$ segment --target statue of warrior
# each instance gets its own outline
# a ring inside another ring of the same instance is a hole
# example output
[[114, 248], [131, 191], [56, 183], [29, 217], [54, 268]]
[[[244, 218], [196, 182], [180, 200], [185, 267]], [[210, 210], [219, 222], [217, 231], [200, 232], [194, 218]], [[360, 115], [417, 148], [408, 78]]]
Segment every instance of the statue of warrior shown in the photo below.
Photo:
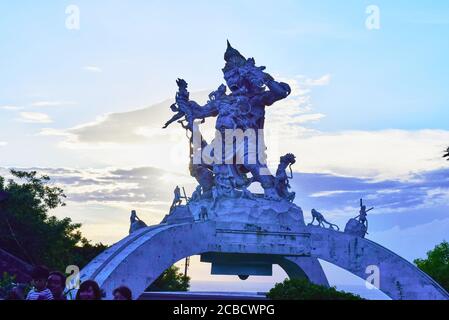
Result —
[[[213, 166], [232, 166], [232, 170], [217, 170], [221, 172], [235, 171], [236, 179], [246, 180], [243, 176], [251, 172], [252, 181], [260, 182], [267, 198], [274, 199], [282, 198], [275, 189], [275, 179], [269, 172], [265, 162], [265, 146], [259, 130], [264, 129], [265, 113], [265, 107], [270, 106], [276, 102], [285, 98], [290, 94], [291, 90], [288, 84], [275, 81], [272, 76], [264, 72], [265, 67], [257, 67], [253, 58], [247, 59], [231, 46], [228, 40], [224, 58], [226, 62], [225, 67], [222, 69], [227, 86], [230, 90], [230, 94], [226, 94], [226, 87], [223, 85], [209, 95], [210, 99], [204, 106], [190, 100], [185, 81], [178, 80], [179, 91], [177, 95], [177, 108], [172, 108], [177, 114], [167, 122], [166, 126], [175, 121], [184, 117], [187, 123], [184, 127], [192, 131], [195, 119], [204, 119], [210, 117], [217, 117], [216, 123], [217, 135], [220, 135], [220, 139], [215, 139], [214, 143], [223, 143], [226, 139], [223, 135], [227, 129], [239, 129], [243, 131], [251, 129], [257, 133], [255, 139], [248, 139], [241, 145], [235, 146], [235, 150], [218, 156], [221, 161]], [[191, 164], [191, 173], [196, 175], [197, 180], [201, 183], [201, 179], [208, 182], [216, 169], [200, 164]], [[238, 154], [244, 161], [235, 162], [231, 165], [228, 160], [235, 158]], [[202, 185], [205, 190], [212, 190], [212, 185]], [[202, 139], [200, 147], [204, 147], [205, 143]]]
[[367, 209], [366, 205], [363, 204], [363, 199], [360, 199], [360, 208], [359, 215], [354, 219], [358, 219], [358, 221], [366, 227], [366, 230], [368, 230], [368, 226], [367, 213], [375, 208], [373, 207], [372, 207], [369, 209]]

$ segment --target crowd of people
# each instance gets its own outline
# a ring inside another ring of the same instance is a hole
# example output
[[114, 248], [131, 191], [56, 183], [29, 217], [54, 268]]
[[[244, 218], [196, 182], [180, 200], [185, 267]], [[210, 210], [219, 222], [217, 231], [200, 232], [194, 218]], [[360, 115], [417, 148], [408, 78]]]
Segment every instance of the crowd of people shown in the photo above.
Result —
[[[67, 290], [66, 282], [67, 278], [64, 274], [58, 271], [54, 271], [50, 272], [45, 266], [38, 266], [33, 268], [31, 275], [32, 281], [31, 280], [32, 289], [26, 294], [26, 285], [17, 285], [13, 287], [6, 300], [102, 300], [105, 294], [100, 288], [97, 282], [90, 280], [82, 282], [74, 295], [74, 289]], [[132, 300], [132, 293], [130, 289], [124, 285], [113, 290], [113, 300]]]

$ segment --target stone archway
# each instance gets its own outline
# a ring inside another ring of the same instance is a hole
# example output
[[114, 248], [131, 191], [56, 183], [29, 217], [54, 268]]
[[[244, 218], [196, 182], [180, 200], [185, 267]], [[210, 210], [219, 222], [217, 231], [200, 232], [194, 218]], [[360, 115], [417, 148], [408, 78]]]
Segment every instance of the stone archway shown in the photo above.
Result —
[[263, 230], [247, 224], [218, 224], [213, 221], [203, 222], [175, 224], [163, 224], [142, 229], [121, 240], [96, 258], [85, 268], [81, 271], [81, 280], [94, 279], [104, 289], [109, 300], [114, 288], [124, 284], [130, 287], [136, 295], [141, 293], [165, 270], [178, 261], [188, 256], [198, 255], [209, 252], [270, 255], [279, 257], [280, 265], [291, 277], [305, 275], [313, 282], [326, 285], [327, 280], [317, 259], [325, 260], [342, 268], [366, 280], [366, 271], [368, 266], [377, 266], [380, 271], [380, 290], [393, 299], [449, 299], [448, 293], [429, 277], [407, 261], [385, 248], [371, 241], [336, 231], [315, 227], [301, 227], [295, 231]]

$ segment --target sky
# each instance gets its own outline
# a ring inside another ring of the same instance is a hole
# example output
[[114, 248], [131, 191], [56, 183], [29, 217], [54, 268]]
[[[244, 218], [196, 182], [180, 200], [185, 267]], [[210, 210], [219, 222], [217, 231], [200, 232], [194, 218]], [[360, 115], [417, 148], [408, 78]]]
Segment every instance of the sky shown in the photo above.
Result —
[[[293, 151], [298, 158], [292, 183], [297, 194], [296, 203], [303, 208], [307, 221], [314, 207], [342, 227], [356, 212], [361, 196], [375, 209], [370, 215], [370, 238], [391, 249], [410, 261], [421, 256], [449, 236], [449, 163], [442, 160], [443, 151], [449, 144], [449, 63], [449, 4], [446, 0], [427, 3], [420, 1], [257, 1], [126, 1], [25, 1], [0, 1], [0, 175], [7, 176], [9, 168], [38, 169], [63, 186], [68, 196], [68, 206], [53, 213], [60, 217], [68, 216], [83, 224], [83, 232], [90, 239], [111, 244], [127, 235], [129, 211], [135, 208], [148, 224], [159, 223], [171, 203], [172, 188], [179, 183], [191, 192], [196, 185], [187, 170], [188, 150], [184, 133], [180, 128], [160, 129], [170, 114], [178, 76], [187, 79], [193, 98], [205, 103], [208, 93], [223, 83], [221, 70], [227, 39], [247, 57], [255, 57], [257, 64], [267, 66], [267, 72], [292, 86], [292, 96], [266, 109], [266, 132], [270, 167], [275, 166], [280, 155]], [[213, 288], [212, 281], [240, 284], [227, 278], [203, 276], [208, 266], [195, 261], [192, 268], [195, 288]], [[343, 271], [327, 266], [336, 285], [354, 285]], [[261, 278], [247, 283], [248, 290], [264, 289]], [[286, 275], [276, 269], [275, 276], [267, 281], [270, 285]], [[372, 24], [372, 5], [379, 12], [379, 20]]]

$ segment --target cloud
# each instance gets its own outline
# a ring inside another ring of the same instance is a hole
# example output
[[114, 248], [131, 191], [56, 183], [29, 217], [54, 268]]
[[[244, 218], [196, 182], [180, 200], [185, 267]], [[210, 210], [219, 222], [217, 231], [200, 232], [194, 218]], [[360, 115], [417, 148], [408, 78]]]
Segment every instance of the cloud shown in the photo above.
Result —
[[[107, 114], [100, 116], [93, 122], [80, 125], [76, 127], [66, 130], [74, 138], [71, 142], [75, 143], [94, 144], [104, 143], [125, 144], [131, 144], [142, 143], [155, 140], [155, 136], [149, 137], [144, 132], [152, 131], [159, 136], [167, 136], [173, 133], [177, 134], [181, 131], [173, 128], [176, 124], [166, 130], [161, 129], [163, 125], [173, 114], [170, 109], [170, 105], [175, 101], [172, 98], [148, 107], [127, 112]], [[206, 101], [208, 92], [202, 92], [200, 93], [192, 94], [193, 99], [200, 101]]]
[[302, 124], [310, 122], [318, 121], [325, 117], [325, 115], [323, 114], [318, 113], [314, 114], [309, 114], [298, 116], [295, 120], [296, 123], [298, 124]]
[[[119, 166], [123, 165], [140, 166], [149, 165], [164, 168], [176, 168], [186, 172], [188, 167], [188, 145], [185, 131], [177, 123], [173, 123], [168, 129], [162, 129], [163, 124], [174, 115], [169, 106], [174, 102], [174, 99], [168, 99], [157, 104], [127, 112], [106, 114], [100, 116], [92, 122], [79, 125], [65, 130], [49, 128], [42, 129], [39, 135], [60, 139], [59, 147], [83, 153], [97, 163], [100, 162], [107, 166]], [[267, 130], [274, 131], [267, 134], [271, 136], [291, 137], [295, 139], [299, 135], [308, 134], [313, 131], [305, 126], [316, 121], [325, 115], [311, 112], [312, 108], [309, 89], [304, 86], [298, 79], [285, 79], [292, 86], [292, 93], [290, 97], [267, 109], [267, 118], [271, 119]], [[211, 118], [200, 128], [208, 141], [212, 140], [215, 120]], [[191, 93], [192, 99], [203, 105], [208, 99], [209, 91]]]
[[57, 136], [68, 137], [72, 136], [67, 132], [63, 130], [60, 130], [52, 128], [42, 128], [38, 134], [38, 135], [43, 136]]
[[38, 102], [34, 102], [30, 105], [33, 107], [53, 107], [62, 106], [75, 105], [78, 103], [71, 101], [36, 101]]
[[0, 147], [6, 146], [7, 144], [7, 142], [1, 141], [0, 142]]
[[296, 173], [292, 182], [292, 186], [301, 196], [301, 200], [307, 197], [306, 203], [312, 205], [319, 205], [335, 215], [342, 215], [342, 209], [352, 208], [348, 212], [357, 212], [358, 199], [363, 198], [376, 208], [375, 214], [400, 213], [412, 210], [435, 208], [441, 206], [449, 206], [449, 168], [415, 174], [408, 181], [394, 179], [379, 181], [369, 179], [344, 177], [328, 174], [318, 174]]
[[[90, 144], [101, 143], [133, 144], [153, 141], [159, 137], [172, 137], [174, 133], [177, 137], [182, 136], [182, 130], [175, 130], [176, 123], [166, 130], [160, 129], [163, 125], [173, 114], [170, 109], [170, 105], [174, 102], [174, 99], [168, 99], [160, 103], [147, 107], [128, 112], [107, 114], [100, 116], [93, 122], [80, 125], [65, 131], [73, 136], [70, 142]], [[316, 113], [308, 114], [311, 109], [310, 94], [310, 90], [301, 82], [297, 79], [280, 79], [288, 82], [292, 88], [292, 94], [288, 99], [279, 102], [274, 106], [267, 109], [267, 117], [270, 116], [273, 123], [283, 121], [289, 119], [288, 125], [296, 125], [319, 120], [325, 115]], [[202, 104], [208, 100], [209, 91], [191, 93], [192, 99]]]
[[[322, 132], [314, 128], [315, 124], [327, 115], [313, 111], [312, 94], [313, 87], [305, 84], [316, 84], [318, 80], [311, 80], [304, 76], [299, 76], [293, 79], [279, 79], [290, 84], [292, 91], [290, 97], [266, 108], [265, 140], [267, 140], [269, 167], [276, 169], [280, 155], [291, 152], [298, 156], [297, 170], [310, 173], [330, 173], [335, 175], [384, 180], [389, 179], [408, 179], [416, 173], [444, 168], [449, 164], [441, 160], [441, 154], [449, 140], [449, 131], [441, 130], [391, 130]], [[184, 131], [176, 122], [167, 129], [160, 128], [173, 114], [170, 109], [173, 99], [169, 99], [152, 106], [127, 112], [102, 115], [94, 121], [65, 130], [46, 128], [41, 131], [40, 135], [62, 137], [61, 147], [83, 151], [90, 157], [107, 165], [121, 165], [121, 163], [136, 166], [149, 165], [164, 168], [181, 168], [186, 171], [188, 159], [188, 146]], [[207, 101], [207, 91], [192, 94], [192, 98], [200, 103]], [[202, 130], [209, 142], [211, 138], [206, 129], [212, 129], [215, 119], [207, 119], [205, 126]], [[327, 82], [331, 78], [326, 75], [318, 79], [320, 84]]]
[[84, 65], [83, 70], [90, 72], [97, 73], [101, 73], [102, 71], [103, 70], [99, 67], [95, 66], [85, 66]]
[[[141, 167], [137, 168], [128, 168], [119, 169], [115, 168], [97, 169], [43, 168], [17, 168], [18, 170], [29, 171], [36, 171], [40, 174], [44, 174], [50, 176], [54, 184], [59, 185], [64, 188], [69, 201], [85, 203], [89, 202], [108, 203], [137, 203], [142, 205], [146, 204], [159, 206], [163, 204], [165, 212], [166, 204], [170, 205], [172, 198], [172, 192], [176, 185], [183, 185], [188, 192], [192, 192], [196, 186], [196, 182], [192, 177], [152, 167]], [[0, 168], [0, 175], [10, 177], [8, 170]]]
[[2, 105], [4, 106], [0, 106], [0, 109], [10, 111], [14, 111], [21, 110], [24, 108], [22, 107], [11, 105]]
[[52, 121], [51, 119], [48, 115], [44, 113], [32, 112], [20, 112], [20, 117], [17, 121], [28, 123], [51, 123]]
[[[449, 205], [449, 168], [417, 174], [410, 181], [392, 180], [377, 181], [370, 179], [345, 177], [328, 174], [306, 173], [295, 173], [291, 184], [293, 189], [298, 195], [297, 200], [299, 205], [303, 205], [307, 208], [317, 205], [334, 215], [342, 216], [341, 211], [349, 209], [350, 215], [358, 211], [358, 199], [363, 198], [376, 208], [375, 214], [400, 213], [408, 210], [425, 209]], [[34, 170], [50, 176], [53, 182], [64, 187], [70, 201], [77, 202], [87, 202], [92, 201], [104, 203], [169, 203], [172, 199], [172, 191], [176, 185], [185, 186], [188, 194], [192, 193], [196, 185], [196, 181], [187, 174], [181, 174], [168, 170], [151, 167], [138, 167], [134, 168], [81, 169], [55, 168], [33, 168], [19, 169], [27, 171]], [[9, 176], [7, 169], [0, 169], [0, 175]]]
[[298, 169], [304, 172], [319, 172], [332, 173], [338, 175], [379, 179], [397, 178], [408, 179], [416, 173], [444, 168], [448, 166], [441, 158], [441, 154], [449, 140], [449, 131], [439, 130], [419, 130], [415, 131], [397, 130], [382, 130], [378, 131], [347, 131], [334, 133], [316, 132], [307, 136], [299, 136], [295, 139], [287, 140], [280, 144], [278, 155], [290, 151], [296, 153], [299, 157], [297, 165]]
[[329, 85], [329, 84], [331, 80], [331, 75], [329, 74], [327, 74], [317, 79], [307, 79], [303, 82], [308, 86], [324, 86]]
[[[394, 240], [393, 232], [412, 228], [430, 223], [435, 220], [443, 220], [448, 218], [449, 202], [449, 168], [427, 172], [416, 175], [409, 181], [395, 180], [375, 181], [371, 179], [344, 177], [328, 174], [295, 173], [291, 185], [297, 196], [295, 202], [303, 208], [306, 223], [310, 221], [310, 211], [313, 207], [321, 212], [332, 222], [336, 223], [343, 229], [347, 221], [358, 214], [360, 198], [364, 198], [366, 205], [376, 207], [369, 215], [371, 233], [377, 239], [389, 239], [381, 242], [387, 244]], [[137, 167], [135, 168], [76, 169], [64, 168], [28, 168], [19, 170], [34, 170], [50, 176], [52, 183], [62, 187], [67, 195], [68, 206], [57, 213], [63, 216], [74, 216], [76, 220], [87, 224], [89, 230], [96, 230], [95, 239], [102, 240], [101, 232], [110, 239], [104, 232], [111, 226], [126, 225], [130, 209], [137, 209], [147, 223], [158, 223], [168, 211], [173, 197], [173, 190], [176, 185], [184, 186], [189, 197], [197, 184], [191, 176], [153, 167]], [[10, 178], [9, 170], [0, 168], [0, 176]], [[421, 246], [428, 248], [434, 244], [427, 241]], [[118, 236], [111, 240], [117, 240]]]

